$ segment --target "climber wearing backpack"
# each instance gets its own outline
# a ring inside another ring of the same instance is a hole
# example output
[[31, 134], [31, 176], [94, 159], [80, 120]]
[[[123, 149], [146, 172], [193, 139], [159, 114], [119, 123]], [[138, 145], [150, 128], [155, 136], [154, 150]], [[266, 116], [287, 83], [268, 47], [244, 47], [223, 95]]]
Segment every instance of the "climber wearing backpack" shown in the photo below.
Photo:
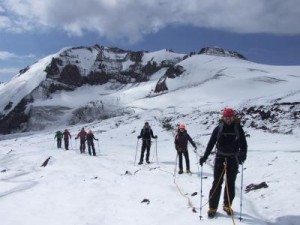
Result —
[[141, 151], [140, 160], [138, 164], [140, 165], [143, 164], [143, 160], [145, 151], [147, 149], [146, 157], [146, 161], [148, 164], [150, 163], [149, 158], [150, 154], [151, 142], [151, 137], [155, 139], [157, 139], [157, 135], [154, 136], [151, 127], [150, 127], [148, 122], [145, 122], [144, 126], [140, 133], [141, 134], [137, 137], [138, 139], [142, 138], [142, 144]]
[[55, 139], [57, 139], [57, 148], [61, 148], [62, 140], [63, 135], [61, 131], [57, 131], [55, 134], [54, 140]]
[[65, 131], [63, 133], [65, 148], [65, 150], [69, 150], [69, 139], [71, 139], [71, 135], [67, 129], [65, 129]]
[[174, 144], [175, 142], [175, 148], [179, 157], [179, 169], [178, 174], [182, 174], [183, 172], [183, 162], [182, 155], [184, 155], [186, 164], [186, 173], [191, 173], [190, 170], [190, 166], [188, 148], [188, 141], [190, 142], [195, 149], [196, 150], [197, 148], [195, 144], [192, 139], [187, 132], [185, 124], [180, 124], [179, 127], [179, 132], [176, 134]]
[[[86, 137], [88, 148], [89, 155], [97, 156], [96, 155], [93, 139], [94, 140], [98, 141], [99, 140], [95, 138], [93, 133], [92, 130], [89, 130], [88, 135], [87, 133]], [[92, 147], [92, 151], [91, 153], [91, 149]]]
[[209, 193], [209, 204], [208, 217], [214, 217], [218, 207], [222, 186], [224, 174], [226, 180], [224, 192], [223, 209], [228, 215], [232, 215], [233, 211], [231, 207], [235, 194], [235, 182], [238, 171], [239, 164], [243, 164], [246, 159], [247, 149], [247, 144], [244, 131], [240, 124], [240, 120], [236, 118], [234, 110], [230, 108], [225, 108], [222, 115], [219, 125], [214, 129], [207, 146], [204, 156], [200, 158], [199, 162], [202, 167], [216, 144], [216, 154], [214, 164], [214, 180]]
[[85, 145], [87, 133], [86, 132], [83, 127], [81, 130], [77, 135], [78, 136], [74, 138], [76, 139], [80, 138], [80, 152], [81, 154], [85, 153], [86, 143]]

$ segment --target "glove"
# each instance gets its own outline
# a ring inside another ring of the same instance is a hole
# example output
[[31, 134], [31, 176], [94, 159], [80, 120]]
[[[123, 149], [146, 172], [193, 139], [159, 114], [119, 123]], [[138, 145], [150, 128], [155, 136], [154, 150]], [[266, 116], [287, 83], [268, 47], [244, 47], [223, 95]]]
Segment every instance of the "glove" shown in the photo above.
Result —
[[156, 134], [154, 137], [154, 139], [157, 139], [158, 138]]
[[240, 165], [243, 164], [246, 159], [246, 153], [244, 151], [240, 151], [242, 152], [239, 152], [238, 157], [238, 161]]
[[194, 153], [198, 152], [197, 151], [197, 146], [194, 146]]
[[75, 139], [78, 139], [76, 136]]
[[199, 161], [199, 163], [202, 167], [203, 165], [207, 159], [203, 157], [201, 157]]
[[97, 141], [98, 141], [98, 139], [94, 139]]
[[139, 136], [136, 138], [140, 139], [142, 137]]

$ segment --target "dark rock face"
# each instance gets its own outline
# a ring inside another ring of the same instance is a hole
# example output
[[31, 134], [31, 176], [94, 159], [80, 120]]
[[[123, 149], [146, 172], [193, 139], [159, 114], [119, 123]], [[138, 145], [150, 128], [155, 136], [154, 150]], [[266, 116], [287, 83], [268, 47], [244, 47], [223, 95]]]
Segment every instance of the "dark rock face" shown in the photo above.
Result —
[[241, 54], [237, 52], [233, 51], [228, 51], [221, 48], [215, 47], [204, 47], [206, 48], [202, 48], [198, 54], [204, 54], [217, 56], [230, 57], [238, 58], [241, 59], [246, 60], [248, 59]]
[[60, 75], [59, 81], [63, 83], [80, 87], [84, 82], [84, 78], [82, 77], [78, 68], [76, 65], [72, 65], [68, 64], [70, 65], [65, 66], [62, 71]]
[[166, 80], [167, 78], [171, 78], [171, 79], [175, 78], [179, 76], [184, 72], [184, 68], [181, 66], [173, 66], [169, 68], [164, 75], [158, 82], [155, 88], [154, 93], [158, 93], [169, 90], [166, 84]]
[[10, 133], [15, 130], [21, 131], [25, 131], [26, 129], [26, 125], [29, 119], [28, 114], [24, 113], [26, 112], [26, 105], [31, 101], [25, 98], [21, 100], [21, 101], [10, 113], [0, 120], [0, 133], [2, 134], [6, 134]]
[[45, 72], [46, 72], [48, 77], [53, 77], [58, 76], [60, 71], [59, 70], [59, 66], [62, 66], [63, 63], [61, 59], [57, 58], [52, 58], [52, 60], [49, 66], [46, 67]]
[[300, 102], [293, 102], [291, 103], [287, 102], [285, 103], [274, 103], [273, 105], [263, 106], [254, 106], [247, 108], [243, 108], [240, 114], [244, 121], [249, 126], [253, 128], [267, 131], [271, 133], [292, 134], [294, 131], [289, 128], [289, 124], [285, 124], [284, 121], [293, 121], [294, 126], [300, 126], [299, 117], [300, 119]]
[[87, 83], [91, 85], [99, 85], [104, 84], [108, 82], [110, 78], [110, 76], [105, 73], [99, 72], [91, 72], [87, 77]]

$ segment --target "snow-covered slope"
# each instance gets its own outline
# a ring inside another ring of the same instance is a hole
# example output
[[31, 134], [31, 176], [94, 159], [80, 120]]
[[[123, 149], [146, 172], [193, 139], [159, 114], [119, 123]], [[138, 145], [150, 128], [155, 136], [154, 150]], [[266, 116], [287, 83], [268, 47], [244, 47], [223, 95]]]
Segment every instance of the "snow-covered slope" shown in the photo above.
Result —
[[[136, 109], [135, 114], [121, 116], [83, 125], [88, 130], [92, 128], [99, 143], [95, 142], [98, 157], [79, 154], [79, 143], [74, 138], [81, 126], [68, 127], [72, 135], [71, 150], [57, 149], [54, 137], [55, 130], [44, 131], [14, 138], [0, 141], [0, 216], [2, 225], [22, 224], [27, 225], [61, 225], [88, 224], [119, 225], [123, 224], [140, 225], [167, 224], [219, 224], [230, 225], [234, 222], [219, 209], [220, 214], [217, 219], [210, 220], [206, 217], [208, 194], [213, 179], [212, 172], [212, 156], [203, 167], [203, 198], [200, 202], [200, 179], [201, 169], [197, 164], [199, 157], [203, 152], [213, 127], [206, 130], [198, 114], [194, 114], [196, 106], [181, 108], [185, 113], [185, 117], [179, 116], [177, 109], [163, 106], [150, 109], [150, 99], [144, 99], [144, 105]], [[233, 206], [235, 213], [234, 224], [279, 225], [285, 224], [296, 225], [299, 220], [299, 155], [298, 136], [292, 135], [270, 134], [260, 130], [244, 128], [251, 137], [247, 137], [249, 148], [247, 160], [244, 165], [242, 190], [248, 185], [265, 182], [269, 187], [242, 194], [242, 221], [240, 221], [241, 174], [239, 174], [236, 183], [236, 196]], [[199, 147], [196, 155], [190, 148], [192, 177], [186, 174], [178, 175], [174, 141], [175, 126], [177, 122], [185, 122], [189, 133]], [[139, 166], [134, 165], [135, 158], [139, 158], [141, 143], [136, 139], [145, 121], [149, 121], [155, 134], [158, 135], [158, 140], [153, 142], [150, 157], [152, 164]], [[175, 116], [174, 121], [160, 121], [161, 117]], [[41, 167], [42, 163], [51, 155], [50, 161], [46, 167]], [[167, 130], [167, 124], [174, 128]], [[200, 205], [204, 207], [200, 212]], [[200, 222], [199, 215], [203, 216]]]

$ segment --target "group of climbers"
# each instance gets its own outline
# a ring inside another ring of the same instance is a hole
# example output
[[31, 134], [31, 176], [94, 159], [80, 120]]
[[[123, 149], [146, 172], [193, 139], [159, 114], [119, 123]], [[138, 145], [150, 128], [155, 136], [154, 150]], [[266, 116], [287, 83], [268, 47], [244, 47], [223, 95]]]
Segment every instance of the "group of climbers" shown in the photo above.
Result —
[[[209, 194], [209, 204], [208, 217], [213, 218], [216, 214], [221, 194], [224, 177], [226, 175], [226, 184], [224, 190], [223, 209], [228, 215], [232, 215], [233, 211], [231, 207], [235, 194], [235, 182], [238, 171], [239, 164], [243, 164], [246, 159], [247, 153], [247, 143], [244, 131], [240, 124], [240, 120], [236, 118], [235, 111], [230, 108], [225, 108], [222, 113], [222, 117], [219, 122], [218, 126], [215, 127], [213, 131], [204, 154], [199, 160], [199, 164], [202, 166], [206, 162], [215, 145], [216, 147], [216, 153], [214, 161], [214, 179]], [[191, 173], [188, 148], [188, 141], [194, 148], [195, 153], [198, 148], [187, 132], [185, 124], [181, 123], [178, 124], [177, 133], [174, 140], [175, 146], [179, 160], [178, 164], [179, 168], [178, 175], [183, 173], [183, 157], [184, 155], [186, 166], [186, 173]], [[157, 139], [157, 135], [153, 136], [153, 132], [148, 122], [146, 122], [138, 138], [143, 140], [141, 150], [140, 160], [138, 164], [142, 165], [145, 151], [147, 148], [146, 158], [146, 162], [150, 164], [149, 159], [151, 143], [151, 138]]]
[[[89, 155], [97, 156], [96, 155], [96, 153], [94, 144], [93, 140], [99, 141], [97, 140], [99, 139], [95, 138], [95, 137], [92, 131], [93, 130], [89, 130], [88, 134], [83, 127], [75, 138], [77, 140], [79, 137], [80, 141], [80, 153], [83, 154], [85, 153], [86, 145], [86, 141], [88, 146], [88, 151]], [[71, 139], [71, 135], [67, 129], [64, 129], [66, 130], [62, 133], [61, 131], [57, 131], [54, 138], [57, 140], [57, 148], [61, 148], [62, 138], [64, 138], [65, 148], [65, 150], [69, 150], [69, 140]]]
[[[218, 126], [215, 127], [212, 133], [204, 154], [199, 160], [199, 164], [202, 166], [206, 162], [214, 147], [216, 147], [216, 152], [214, 162], [214, 170], [212, 186], [209, 192], [209, 204], [208, 217], [214, 217], [217, 211], [221, 194], [224, 176], [226, 176], [226, 183], [224, 191], [223, 209], [228, 215], [232, 215], [233, 213], [231, 206], [235, 196], [235, 181], [237, 176], [239, 164], [243, 164], [246, 159], [247, 153], [247, 143], [244, 131], [240, 123], [239, 119], [236, 118], [235, 111], [230, 108], [225, 108], [222, 113], [222, 117], [219, 122]], [[188, 148], [188, 141], [194, 148], [195, 153], [198, 148], [188, 133], [185, 124], [181, 123], [178, 126], [174, 142], [177, 153], [179, 170], [178, 174], [183, 174], [183, 155], [185, 159], [186, 169], [186, 173], [191, 173]], [[145, 123], [137, 139], [142, 139], [142, 143], [140, 156], [139, 165], [143, 164], [145, 151], [146, 153], [145, 163], [150, 163], [149, 158], [152, 139], [158, 139], [157, 135], [154, 135], [152, 130], [148, 122]], [[87, 141], [89, 155], [96, 156], [95, 148], [93, 140], [97, 140], [91, 130], [87, 133], [83, 127], [74, 139], [80, 139], [80, 152], [85, 153], [86, 143]], [[65, 149], [68, 150], [69, 142], [71, 135], [67, 129], [62, 133], [58, 130], [55, 135], [57, 141], [57, 147], [61, 149], [61, 142], [63, 136], [65, 144]]]
[[62, 133], [61, 131], [57, 131], [55, 134], [54, 140], [55, 138], [57, 141], [57, 148], [61, 148], [62, 142], [62, 138], [64, 139], [65, 149], [65, 150], [69, 150], [69, 139], [71, 139], [71, 135], [67, 129], [64, 129], [66, 130]]

